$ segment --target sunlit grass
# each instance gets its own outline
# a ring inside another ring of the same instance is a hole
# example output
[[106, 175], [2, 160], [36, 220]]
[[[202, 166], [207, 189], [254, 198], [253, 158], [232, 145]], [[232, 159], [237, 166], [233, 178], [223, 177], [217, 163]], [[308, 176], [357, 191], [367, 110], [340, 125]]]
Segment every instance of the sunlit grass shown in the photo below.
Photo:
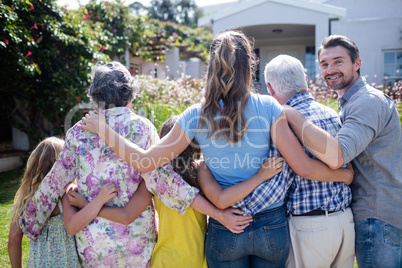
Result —
[[[20, 185], [20, 179], [22, 175], [23, 171], [22, 169], [17, 169], [11, 171], [0, 173], [0, 226], [3, 226], [0, 229], [0, 267], [11, 267], [8, 255], [8, 240], [9, 232], [10, 210], [13, 204], [14, 196]], [[26, 266], [29, 254], [29, 239], [24, 236], [22, 243], [23, 258], [23, 262], [24, 266]]]

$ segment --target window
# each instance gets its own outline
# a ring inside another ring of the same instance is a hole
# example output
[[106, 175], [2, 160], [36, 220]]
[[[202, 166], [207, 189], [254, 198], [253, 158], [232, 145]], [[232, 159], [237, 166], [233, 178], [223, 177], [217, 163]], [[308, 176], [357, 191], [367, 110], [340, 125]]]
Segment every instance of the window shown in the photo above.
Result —
[[387, 86], [393, 83], [402, 79], [402, 50], [397, 50], [399, 51], [385, 51], [384, 54], [384, 67], [383, 71], [384, 85]]
[[315, 81], [315, 63], [316, 59], [315, 52], [315, 46], [307, 46], [306, 48], [305, 59], [305, 63], [306, 73], [309, 81], [311, 80]]

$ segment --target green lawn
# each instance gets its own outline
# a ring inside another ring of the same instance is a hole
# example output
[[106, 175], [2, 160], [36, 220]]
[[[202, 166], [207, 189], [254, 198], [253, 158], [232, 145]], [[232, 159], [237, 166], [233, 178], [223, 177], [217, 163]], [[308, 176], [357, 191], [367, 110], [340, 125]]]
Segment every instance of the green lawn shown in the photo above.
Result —
[[[0, 173], [0, 226], [3, 226], [0, 230], [0, 267], [10, 267], [10, 263], [8, 255], [8, 250], [7, 246], [8, 242], [10, 211], [13, 203], [14, 196], [20, 185], [20, 180], [23, 173], [23, 169], [18, 169], [11, 171]], [[24, 236], [22, 244], [23, 250], [23, 261], [25, 267], [26, 265], [29, 253], [29, 239]]]

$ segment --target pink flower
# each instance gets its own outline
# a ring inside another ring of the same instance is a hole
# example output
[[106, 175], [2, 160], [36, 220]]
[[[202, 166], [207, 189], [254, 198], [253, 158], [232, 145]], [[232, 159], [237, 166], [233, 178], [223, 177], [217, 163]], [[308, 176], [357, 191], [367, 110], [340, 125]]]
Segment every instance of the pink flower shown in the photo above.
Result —
[[9, 45], [9, 41], [7, 40], [6, 40], [3, 42], [7, 45]]
[[30, 7], [30, 10], [33, 10], [34, 8], [34, 6], [32, 4]]
[[97, 255], [98, 255], [91, 247], [87, 247], [86, 249], [85, 247], [83, 254], [84, 252], [84, 257], [86, 262], [89, 263], [96, 261], [98, 257]]
[[52, 204], [49, 201], [49, 197], [43, 193], [42, 193], [40, 197], [40, 200], [42, 204], [42, 206], [46, 207], [47, 206], [49, 210], [52, 208]]
[[145, 247], [148, 242], [148, 239], [145, 237], [139, 237], [136, 239], [130, 239], [127, 246], [132, 255], [138, 255], [142, 253]]
[[37, 24], [35, 24], [29, 29], [34, 29], [32, 28], [37, 29], [38, 29]]
[[89, 13], [92, 14], [92, 10], [90, 10]]
[[113, 33], [116, 33], [118, 31], [115, 29], [113, 29]]
[[81, 102], [82, 99], [81, 98], [77, 98], [77, 102]]
[[35, 41], [34, 38], [31, 37], [31, 41]]
[[102, 46], [102, 51], [106, 49], [106, 46]]
[[28, 209], [26, 211], [26, 217], [29, 218], [34, 217], [36, 215], [37, 211], [36, 205], [35, 205], [33, 200], [31, 200], [28, 206]]
[[29, 50], [25, 57], [27, 57], [33, 54], [32, 53], [31, 51], [30, 51]]

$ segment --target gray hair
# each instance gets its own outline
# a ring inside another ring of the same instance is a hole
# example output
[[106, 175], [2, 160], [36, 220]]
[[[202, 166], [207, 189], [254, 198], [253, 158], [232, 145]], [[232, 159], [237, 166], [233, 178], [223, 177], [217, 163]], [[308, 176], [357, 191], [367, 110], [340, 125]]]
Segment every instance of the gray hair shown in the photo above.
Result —
[[91, 73], [92, 83], [89, 88], [88, 95], [94, 103], [97, 108], [104, 108], [106, 109], [114, 107], [124, 107], [133, 99], [138, 91], [138, 87], [136, 84], [135, 80], [131, 75], [125, 66], [118, 62], [112, 60], [112, 62], [102, 65], [95, 66]]
[[290, 93], [300, 93], [301, 90], [308, 90], [308, 88], [305, 71], [303, 66], [301, 62], [297, 59], [291, 56], [287, 55], [279, 55], [273, 59], [266, 65], [264, 73], [266, 83], [270, 83], [276, 94], [283, 97]]

